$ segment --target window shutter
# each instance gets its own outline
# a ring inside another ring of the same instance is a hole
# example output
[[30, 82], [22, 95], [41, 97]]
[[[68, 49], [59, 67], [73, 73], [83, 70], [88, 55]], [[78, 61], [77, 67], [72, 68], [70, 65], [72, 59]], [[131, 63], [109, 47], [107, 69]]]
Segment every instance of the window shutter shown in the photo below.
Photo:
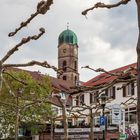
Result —
[[99, 95], [99, 91], [96, 91], [94, 95], [94, 101], [95, 103], [99, 102], [99, 97], [98, 99]]
[[79, 96], [76, 96], [76, 104], [78, 107], [79, 103]]
[[82, 100], [80, 100], [83, 105], [84, 101], [84, 94], [80, 96], [82, 97], [80, 99]]
[[90, 104], [93, 103], [93, 96], [91, 92], [90, 95]]
[[123, 89], [123, 97], [126, 97], [126, 86], [124, 86]]
[[65, 73], [67, 69], [66, 65], [67, 67], [67, 63], [64, 59], [63, 64], [63, 70]]
[[113, 94], [112, 98], [115, 99], [116, 98], [115, 87], [116, 86], [113, 86], [113, 89], [112, 92], [113, 90]]
[[105, 93], [107, 97], [108, 95], [108, 89], [105, 89]]
[[135, 90], [134, 83], [131, 83], [131, 95], [134, 95]]

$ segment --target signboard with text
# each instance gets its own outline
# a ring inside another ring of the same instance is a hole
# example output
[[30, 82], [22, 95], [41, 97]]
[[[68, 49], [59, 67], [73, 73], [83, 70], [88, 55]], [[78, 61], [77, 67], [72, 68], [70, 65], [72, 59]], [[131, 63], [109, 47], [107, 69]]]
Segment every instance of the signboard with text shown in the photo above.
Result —
[[121, 108], [119, 104], [114, 104], [112, 107], [112, 124], [120, 124], [121, 122]]

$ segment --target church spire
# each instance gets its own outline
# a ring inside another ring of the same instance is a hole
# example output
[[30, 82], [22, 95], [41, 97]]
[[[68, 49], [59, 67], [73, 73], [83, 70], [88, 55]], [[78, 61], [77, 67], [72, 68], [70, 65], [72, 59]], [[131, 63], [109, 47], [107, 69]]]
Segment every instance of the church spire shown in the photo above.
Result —
[[67, 22], [67, 31], [69, 28], [69, 22]]

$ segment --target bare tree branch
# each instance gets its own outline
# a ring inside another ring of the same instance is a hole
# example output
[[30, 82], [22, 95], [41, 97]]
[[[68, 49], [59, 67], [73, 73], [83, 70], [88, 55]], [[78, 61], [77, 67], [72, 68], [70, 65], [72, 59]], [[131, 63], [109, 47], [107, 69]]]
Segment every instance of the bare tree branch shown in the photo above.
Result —
[[39, 2], [37, 6], [37, 11], [33, 14], [30, 15], [32, 16], [28, 18], [25, 22], [21, 22], [20, 27], [15, 29], [15, 31], [14, 32], [10, 32], [8, 35], [9, 37], [13, 36], [20, 30], [24, 27], [28, 25], [32, 19], [33, 19], [39, 14], [43, 14], [44, 15], [50, 8], [51, 4], [53, 4], [53, 0], [49, 0], [45, 1], [43, 0]]
[[29, 63], [21, 64], [3, 64], [3, 68], [14, 67], [25, 67], [37, 65], [40, 66], [47, 68], [50, 68], [57, 72], [57, 73], [62, 74], [62, 71], [61, 71], [54, 66], [51, 66], [51, 65], [47, 63], [47, 61], [42, 62], [36, 61], [32, 60], [34, 61], [27, 62]]
[[22, 85], [27, 85], [27, 83], [22, 80], [18, 79], [9, 73], [4, 71], [3, 73], [8, 75], [12, 78], [20, 83], [24, 84]]
[[75, 94], [85, 92], [92, 91], [96, 91], [100, 89], [102, 89], [100, 92], [100, 94], [110, 87], [117, 83], [121, 82], [125, 82], [130, 83], [134, 81], [136, 81], [136, 77], [128, 79], [124, 79], [121, 77], [115, 77], [117, 78], [108, 83], [103, 83], [99, 85], [91, 86], [86, 86], [72, 87], [73, 90], [72, 90], [71, 94]]
[[[130, 72], [133, 70], [137, 71], [137, 69], [133, 67], [129, 67], [128, 69], [124, 71], [114, 72], [113, 73], [105, 70], [105, 69], [102, 68], [94, 69], [88, 66], [85, 66], [81, 68], [86, 68], [91, 70], [95, 72], [102, 72], [107, 74], [111, 76], [120, 76], [118, 77], [122, 76], [123, 78], [126, 74], [130, 74], [128, 75], [132, 74]], [[136, 76], [132, 75], [133, 76], [135, 77]]]
[[7, 52], [7, 54], [1, 59], [1, 63], [4, 63], [10, 56], [14, 54], [15, 51], [18, 51], [18, 48], [22, 46], [24, 44], [25, 44], [31, 40], [36, 40], [40, 38], [45, 32], [45, 29], [43, 28], [41, 28], [39, 29], [41, 33], [39, 33], [38, 35], [30, 36], [26, 37], [28, 38], [23, 38], [20, 43], [17, 44], [17, 45]]
[[114, 4], [106, 4], [99, 2], [98, 2], [92, 7], [87, 9], [82, 12], [82, 15], [87, 15], [88, 12], [95, 9], [96, 8], [108, 8], [108, 9], [120, 6], [121, 5], [125, 5], [131, 0], [122, 0]]
[[39, 103], [41, 104], [42, 103], [48, 103], [53, 104], [55, 103], [51, 102], [51, 100], [41, 99], [43, 100], [34, 100], [31, 102], [25, 105], [24, 105], [19, 108], [20, 110], [21, 111], [22, 111], [31, 106]]
[[16, 105], [15, 104], [11, 104], [10, 102], [10, 104], [5, 102], [0, 101], [0, 104], [7, 106], [9, 106], [13, 108], [16, 108]]

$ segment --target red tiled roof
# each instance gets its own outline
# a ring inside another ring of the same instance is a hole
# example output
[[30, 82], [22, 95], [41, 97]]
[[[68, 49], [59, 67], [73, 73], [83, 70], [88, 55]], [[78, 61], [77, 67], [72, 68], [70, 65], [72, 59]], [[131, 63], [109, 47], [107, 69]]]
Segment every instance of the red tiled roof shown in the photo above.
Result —
[[[107, 83], [112, 81], [117, 78], [115, 77], [117, 76], [111, 76], [106, 73], [103, 73], [99, 75], [84, 83], [82, 84], [85, 86], [94, 86]], [[132, 67], [136, 67], [137, 65], [137, 63], [132, 63], [134, 64], [130, 64], [116, 69], [109, 71], [110, 73], [114, 73], [127, 70], [128, 68]], [[136, 71], [132, 71], [132, 73], [136, 74]]]
[[[67, 82], [61, 79], [58, 79], [54, 77], [49, 76], [52, 86], [53, 90], [56, 94], [60, 92], [61, 91], [66, 92], [64, 93], [68, 93], [71, 89], [69, 88], [73, 85], [71, 85]], [[8, 68], [8, 70], [19, 71], [24, 71], [30, 74], [35, 80], [40, 81], [41, 81], [43, 74], [40, 73], [36, 71], [30, 71], [17, 68]], [[58, 106], [62, 106], [61, 105], [58, 100], [58, 99], [55, 98], [57, 97], [53, 97], [52, 100], [53, 103]], [[71, 104], [71, 100], [68, 100], [67, 103], [67, 105], [70, 105]]]
[[[58, 79], [54, 77], [50, 76], [49, 77], [53, 88], [57, 90], [55, 91], [62, 91], [69, 92], [70, 88], [72, 85], [71, 85], [67, 82], [61, 79]], [[41, 72], [34, 71], [30, 71], [17, 68], [10, 68], [10, 70], [19, 71], [24, 71], [30, 74], [35, 80], [40, 81], [42, 78], [43, 74], [39, 73]]]

